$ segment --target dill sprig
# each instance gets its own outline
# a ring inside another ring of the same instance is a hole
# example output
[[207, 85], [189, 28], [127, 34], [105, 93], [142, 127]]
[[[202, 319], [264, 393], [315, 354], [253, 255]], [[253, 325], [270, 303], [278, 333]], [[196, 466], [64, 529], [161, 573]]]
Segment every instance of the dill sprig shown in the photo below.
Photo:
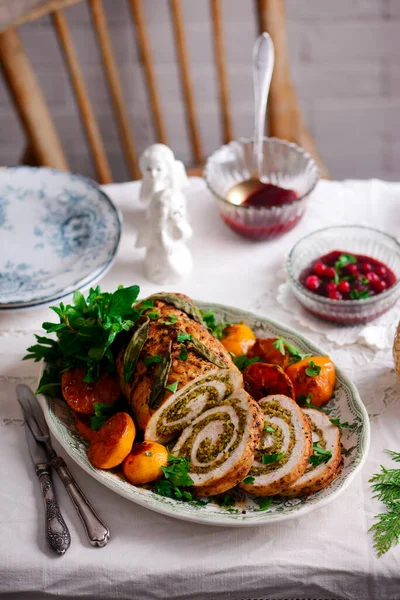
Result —
[[[374, 548], [375, 548], [379, 557], [385, 554], [390, 548], [398, 543], [400, 538], [400, 468], [387, 469], [381, 465], [381, 472], [374, 475], [370, 480], [372, 491], [375, 493], [373, 497], [383, 502], [386, 507], [386, 511], [375, 516], [377, 520], [370, 529], [373, 533]], [[400, 453], [387, 450], [387, 452], [395, 462], [400, 462]]]

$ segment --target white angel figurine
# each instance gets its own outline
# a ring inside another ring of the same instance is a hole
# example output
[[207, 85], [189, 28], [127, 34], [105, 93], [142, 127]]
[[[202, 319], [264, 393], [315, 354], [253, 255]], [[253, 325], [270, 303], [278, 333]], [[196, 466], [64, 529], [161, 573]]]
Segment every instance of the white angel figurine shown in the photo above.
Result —
[[139, 163], [143, 178], [140, 194], [140, 199], [147, 204], [147, 212], [144, 226], [139, 232], [136, 242], [136, 248], [146, 248], [145, 263], [146, 276], [152, 281], [159, 284], [173, 284], [190, 273], [192, 269], [192, 258], [186, 243], [192, 236], [192, 229], [187, 220], [186, 205], [186, 200], [181, 190], [189, 184], [183, 164], [174, 158], [173, 152], [166, 146], [162, 144], [153, 144], [142, 155]]

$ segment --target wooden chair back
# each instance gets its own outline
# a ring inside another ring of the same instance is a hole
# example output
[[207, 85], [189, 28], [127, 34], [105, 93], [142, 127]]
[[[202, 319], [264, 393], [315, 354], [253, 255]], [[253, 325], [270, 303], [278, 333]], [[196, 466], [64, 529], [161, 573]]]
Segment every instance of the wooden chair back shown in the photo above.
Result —
[[[0, 66], [26, 134], [28, 142], [24, 157], [26, 163], [45, 165], [66, 169], [68, 164], [44, 97], [18, 34], [17, 27], [48, 13], [60, 45], [99, 182], [104, 183], [112, 182], [112, 176], [104, 145], [86, 86], [82, 70], [70, 31], [64, 9], [83, 0], [51, 0], [17, 19], [10, 28], [0, 34]], [[302, 116], [290, 73], [287, 51], [284, 0], [255, 0], [254, 5], [260, 33], [268, 30], [274, 42], [276, 59], [268, 106], [268, 121], [269, 135], [293, 141], [305, 147], [319, 163], [322, 173], [327, 173]], [[134, 179], [139, 178], [138, 157], [122, 89], [102, 0], [85, 0], [88, 5], [101, 56], [103, 69], [108, 88], [129, 174]], [[197, 108], [191, 76], [184, 22], [180, 0], [169, 0], [178, 69], [184, 102], [187, 130], [195, 169], [189, 169], [189, 173], [199, 173], [205, 158], [199, 125]], [[157, 142], [169, 144], [143, 8], [143, 0], [128, 0], [142, 64]], [[224, 38], [222, 0], [209, 0], [215, 62], [218, 84], [219, 105], [222, 133], [222, 142], [226, 143], [234, 138], [234, 134]]]

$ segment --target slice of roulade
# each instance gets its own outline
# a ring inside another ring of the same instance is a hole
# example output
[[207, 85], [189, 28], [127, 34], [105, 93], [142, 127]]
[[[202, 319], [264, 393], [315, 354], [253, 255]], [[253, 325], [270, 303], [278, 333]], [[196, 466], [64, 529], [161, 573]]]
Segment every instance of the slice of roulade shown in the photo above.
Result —
[[201, 414], [210, 409], [218, 406], [244, 384], [240, 372], [227, 369], [216, 369], [195, 379], [172, 395], [153, 413], [145, 429], [145, 439], [164, 444], [177, 437]]
[[[310, 460], [311, 462], [301, 477], [281, 492], [282, 495], [295, 497], [294, 496], [308, 495], [321, 490], [337, 477], [341, 470], [342, 459], [340, 435], [340, 431], [338, 427], [333, 425], [329, 417], [323, 412], [313, 409], [304, 409], [304, 412], [311, 422], [314, 451], [313, 456]], [[331, 453], [330, 457], [326, 452]]]
[[131, 408], [138, 428], [145, 432], [150, 419], [157, 409], [165, 403], [174, 391], [175, 386], [179, 390], [197, 378], [218, 368], [237, 370], [229, 354], [219, 340], [214, 337], [202, 323], [200, 312], [189, 298], [178, 294], [157, 294], [146, 301], [155, 303], [144, 311], [140, 320], [126, 335], [126, 344], [120, 349], [117, 359], [117, 368], [121, 389]]
[[301, 476], [307, 468], [309, 458], [312, 452], [312, 438], [310, 422], [296, 402], [287, 396], [281, 395], [271, 395], [261, 399], [258, 403], [264, 414], [264, 428], [258, 448], [255, 453], [254, 461], [246, 479], [246, 483], [242, 482], [239, 486], [248, 493], [265, 496], [272, 496], [277, 494]]
[[184, 430], [172, 451], [173, 454], [186, 457], [190, 462], [189, 476], [193, 479], [193, 487], [197, 495], [204, 496], [220, 494], [230, 489], [239, 483], [247, 474], [253, 463], [255, 449], [258, 445], [262, 431], [263, 423], [260, 417], [258, 408], [254, 401], [243, 389], [239, 389], [219, 405], [209, 409], [201, 414]]

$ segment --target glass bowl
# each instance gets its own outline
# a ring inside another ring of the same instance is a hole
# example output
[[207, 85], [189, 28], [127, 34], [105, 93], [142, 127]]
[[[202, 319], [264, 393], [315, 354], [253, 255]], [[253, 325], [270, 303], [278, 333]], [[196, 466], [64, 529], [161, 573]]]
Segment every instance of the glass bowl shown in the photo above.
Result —
[[[366, 323], [378, 317], [393, 307], [400, 295], [400, 244], [394, 237], [373, 228], [355, 225], [333, 226], [316, 231], [301, 239], [292, 249], [289, 255], [286, 266], [293, 293], [301, 304], [313, 315], [326, 320], [346, 325], [357, 325]], [[305, 288], [299, 281], [301, 273], [316, 259], [335, 250], [363, 255], [376, 259], [391, 269], [396, 277], [396, 283], [385, 291], [379, 294], [366, 299], [334, 300], [314, 294]]]
[[216, 199], [221, 217], [229, 227], [242, 236], [255, 240], [265, 240], [286, 232], [293, 228], [299, 221], [305, 212], [309, 195], [319, 181], [319, 170], [312, 156], [296, 144], [275, 138], [263, 138], [264, 156], [261, 181], [265, 183], [271, 183], [280, 187], [294, 190], [299, 198], [290, 204], [280, 206], [262, 207], [233, 204], [227, 197], [227, 192], [235, 185], [250, 178], [252, 173], [253, 139], [241, 139], [222, 146], [209, 157], [206, 163], [203, 175], [208, 187]]

